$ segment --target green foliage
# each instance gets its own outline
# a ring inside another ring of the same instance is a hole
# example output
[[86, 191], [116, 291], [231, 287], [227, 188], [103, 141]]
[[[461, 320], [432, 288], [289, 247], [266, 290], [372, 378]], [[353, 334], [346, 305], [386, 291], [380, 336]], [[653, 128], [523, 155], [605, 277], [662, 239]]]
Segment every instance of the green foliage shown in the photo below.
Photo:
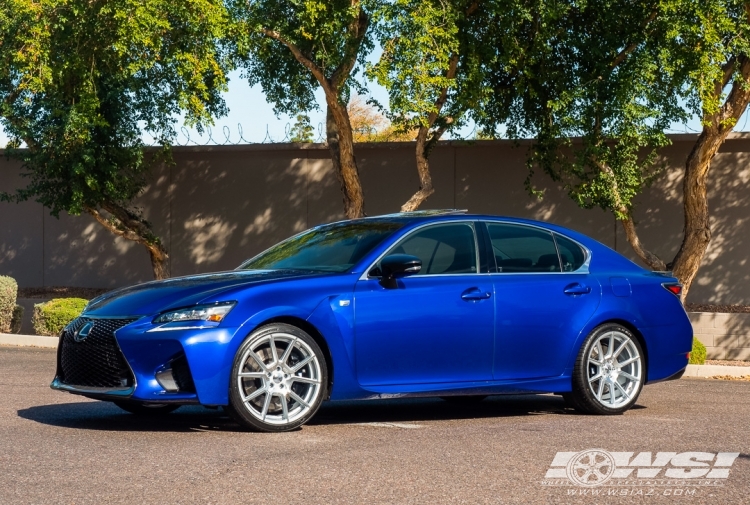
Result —
[[706, 353], [706, 348], [698, 339], [694, 337], [692, 350], [690, 354], [689, 364], [697, 365], [701, 365], [705, 364], [707, 352]]
[[233, 20], [231, 41], [237, 61], [245, 70], [250, 85], [261, 84], [269, 103], [273, 103], [275, 112], [292, 115], [317, 108], [314, 92], [320, 84], [309, 68], [300, 63], [288, 46], [293, 45], [306, 59], [323, 72], [337, 94], [338, 101], [342, 104], [348, 103], [351, 86], [361, 87], [353, 78], [357, 71], [355, 63], [363, 64], [373, 45], [367, 26], [369, 17], [367, 12], [377, 0], [232, 0], [228, 2]]
[[539, 4], [520, 19], [515, 31], [524, 51], [518, 51], [522, 73], [509, 66], [507, 58], [491, 62], [487, 73], [488, 85], [496, 91], [477, 119], [487, 131], [505, 123], [510, 138], [537, 138], [530, 155], [530, 167], [539, 166], [556, 181], [562, 181], [574, 201], [583, 208], [599, 207], [611, 211], [621, 220], [629, 215], [635, 197], [660, 171], [656, 150], [670, 143], [665, 133], [672, 123], [688, 119], [681, 100], [685, 98], [685, 67], [681, 56], [669, 49], [679, 37], [678, 29], [684, 25], [683, 1], [635, 2], [628, 0], [594, 0], [583, 3], [571, 1]]
[[46, 206], [55, 217], [64, 211], [75, 215], [106, 203], [127, 204], [143, 189], [151, 165], [166, 156], [166, 151], [144, 155], [143, 130], [168, 147], [175, 134], [176, 116], [183, 115], [187, 124], [198, 128], [226, 110], [220, 94], [226, 89], [227, 62], [217, 46], [227, 22], [225, 9], [219, 0], [111, 0], [103, 3], [83, 0], [0, 0], [0, 123], [10, 138], [9, 148], [25, 145], [30, 149], [11, 150], [9, 154], [23, 161], [28, 184], [17, 193], [1, 195], [7, 201], [34, 199]]
[[[389, 96], [389, 119], [402, 131], [420, 127], [433, 128], [445, 131], [459, 128], [465, 124], [465, 112], [479, 108], [482, 97], [491, 90], [484, 85], [482, 77], [482, 60], [503, 48], [495, 46], [496, 40], [481, 31], [493, 11], [507, 8], [507, 2], [500, 1], [478, 2], [471, 0], [396, 0], [383, 3], [377, 11], [375, 31], [383, 52], [378, 62], [367, 66], [367, 75], [386, 88]], [[502, 16], [501, 21], [510, 22], [510, 17]]]
[[34, 305], [34, 312], [32, 318], [33, 327], [37, 335], [53, 336], [59, 334], [63, 328], [81, 314], [88, 302], [88, 300], [77, 298], [61, 298]]
[[10, 327], [10, 333], [18, 334], [21, 330], [24, 315], [25, 311], [24, 307], [20, 305], [15, 305], [12, 315]]
[[313, 142], [314, 136], [314, 130], [310, 122], [310, 117], [306, 114], [297, 114], [295, 122], [290, 131], [290, 142], [309, 143]]
[[15, 279], [7, 276], [0, 276], [0, 333], [8, 333], [11, 329], [14, 310], [16, 303], [18, 287]]

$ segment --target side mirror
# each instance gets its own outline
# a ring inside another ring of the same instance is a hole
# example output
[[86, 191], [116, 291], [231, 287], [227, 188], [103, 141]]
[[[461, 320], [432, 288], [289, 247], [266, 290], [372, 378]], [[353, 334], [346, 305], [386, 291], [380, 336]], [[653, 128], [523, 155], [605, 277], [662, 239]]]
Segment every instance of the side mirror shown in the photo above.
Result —
[[417, 273], [421, 270], [422, 263], [420, 259], [412, 255], [400, 254], [393, 254], [381, 259], [380, 266], [381, 283], [384, 287], [393, 289], [397, 287], [397, 278]]

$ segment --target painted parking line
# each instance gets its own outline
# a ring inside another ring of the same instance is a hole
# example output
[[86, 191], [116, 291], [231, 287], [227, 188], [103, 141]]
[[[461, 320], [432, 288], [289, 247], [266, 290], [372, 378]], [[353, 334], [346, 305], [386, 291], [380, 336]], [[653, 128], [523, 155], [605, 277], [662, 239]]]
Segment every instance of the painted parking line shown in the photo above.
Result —
[[386, 428], [409, 429], [416, 429], [423, 428], [423, 425], [411, 424], [402, 423], [380, 422], [371, 422], [369, 423], [356, 423], [355, 426], [360, 426], [382, 428]]

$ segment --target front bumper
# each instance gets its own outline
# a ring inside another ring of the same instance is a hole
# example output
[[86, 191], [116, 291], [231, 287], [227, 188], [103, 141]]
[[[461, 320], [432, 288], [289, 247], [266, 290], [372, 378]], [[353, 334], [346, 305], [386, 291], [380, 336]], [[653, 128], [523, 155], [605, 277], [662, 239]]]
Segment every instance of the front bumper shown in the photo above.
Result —
[[[74, 347], [71, 333], [77, 328], [73, 325], [62, 332], [58, 349], [58, 361], [56, 377], [51, 384], [51, 388], [102, 400], [127, 400], [160, 403], [223, 405], [228, 403], [229, 377], [235, 350], [232, 345], [232, 339], [238, 328], [192, 328], [153, 332], [154, 326], [149, 318], [140, 318], [112, 332], [112, 337], [127, 367], [122, 373], [121, 385], [114, 386], [104, 378], [71, 373], [71, 356], [85, 356], [89, 359], [113, 361], [112, 353], [104, 355], [95, 345]], [[190, 381], [183, 380], [179, 391], [167, 391], [157, 379], [157, 373], [173, 365], [175, 360], [184, 360]], [[75, 370], [98, 365], [100, 361], [94, 361], [92, 365], [74, 362]], [[105, 324], [104, 319], [86, 318], [94, 323], [94, 327]]]

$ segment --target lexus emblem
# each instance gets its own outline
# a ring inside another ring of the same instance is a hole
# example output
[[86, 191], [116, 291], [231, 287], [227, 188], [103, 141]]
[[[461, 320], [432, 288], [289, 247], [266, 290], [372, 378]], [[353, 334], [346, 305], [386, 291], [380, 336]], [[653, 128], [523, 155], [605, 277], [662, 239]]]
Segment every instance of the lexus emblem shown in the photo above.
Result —
[[74, 335], [74, 339], [76, 342], [80, 342], [86, 339], [89, 335], [94, 326], [94, 322], [88, 322], [82, 326]]

